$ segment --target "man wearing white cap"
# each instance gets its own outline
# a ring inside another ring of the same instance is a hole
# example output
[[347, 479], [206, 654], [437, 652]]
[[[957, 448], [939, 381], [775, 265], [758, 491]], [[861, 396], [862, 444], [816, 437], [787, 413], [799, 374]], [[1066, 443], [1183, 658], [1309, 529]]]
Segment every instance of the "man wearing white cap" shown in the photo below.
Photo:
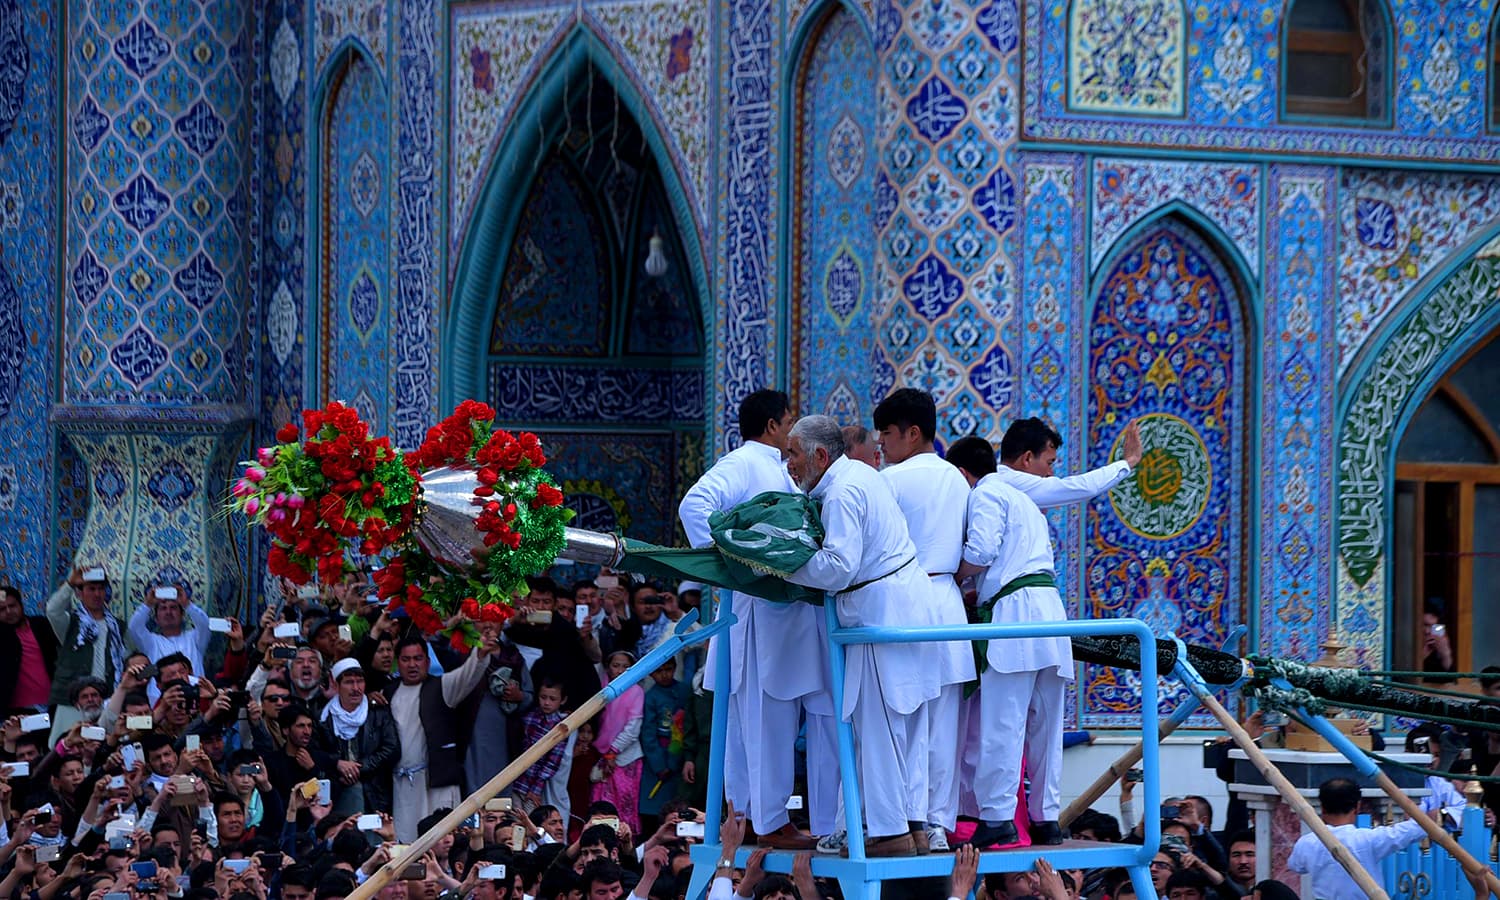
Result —
[[392, 812], [391, 777], [394, 766], [400, 755], [399, 735], [388, 706], [371, 704], [365, 694], [365, 677], [359, 661], [345, 657], [334, 664], [331, 671], [337, 694], [324, 708], [319, 726], [326, 746], [330, 748], [337, 761], [333, 814], [346, 816], [362, 812]]
[[46, 606], [46, 616], [58, 640], [56, 669], [53, 674], [51, 703], [58, 705], [57, 716], [76, 721], [81, 717], [77, 710], [68, 704], [68, 691], [73, 683], [85, 676], [100, 678], [107, 685], [116, 685], [122, 672], [125, 650], [124, 629], [119, 619], [108, 611], [108, 580], [103, 566], [74, 567], [67, 581], [50, 596]]

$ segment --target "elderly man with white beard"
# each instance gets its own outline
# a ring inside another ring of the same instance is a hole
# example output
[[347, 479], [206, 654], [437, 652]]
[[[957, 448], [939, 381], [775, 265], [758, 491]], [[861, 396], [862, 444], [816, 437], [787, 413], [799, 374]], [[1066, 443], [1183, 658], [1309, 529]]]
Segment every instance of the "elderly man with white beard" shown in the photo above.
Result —
[[[820, 502], [825, 536], [820, 550], [788, 580], [830, 593], [841, 627], [906, 627], [927, 624], [918, 601], [931, 591], [931, 583], [917, 562], [916, 549], [908, 533], [906, 521], [889, 486], [874, 469], [847, 458], [839, 425], [832, 417], [812, 415], [800, 419], [790, 430], [786, 467], [802, 490]], [[853, 724], [867, 835], [867, 856], [903, 856], [916, 852], [906, 813], [910, 765], [926, 766], [926, 759], [907, 759], [905, 719], [941, 693], [937, 644], [852, 645], [846, 648], [846, 679], [841, 715]]]

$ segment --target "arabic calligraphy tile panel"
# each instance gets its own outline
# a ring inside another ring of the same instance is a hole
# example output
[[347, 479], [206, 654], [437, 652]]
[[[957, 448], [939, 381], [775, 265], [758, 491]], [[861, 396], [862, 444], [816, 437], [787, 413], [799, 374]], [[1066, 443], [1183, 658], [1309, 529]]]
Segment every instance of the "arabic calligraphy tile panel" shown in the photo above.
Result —
[[1259, 172], [1255, 166], [1147, 161], [1103, 158], [1094, 160], [1093, 173], [1094, 184], [1091, 223], [1091, 267], [1096, 268], [1121, 234], [1163, 205], [1174, 200], [1186, 203], [1218, 225], [1235, 244], [1253, 271], [1260, 263]]
[[[1088, 468], [1115, 459], [1123, 426], [1140, 417], [1145, 454], [1133, 477], [1087, 506], [1083, 614], [1104, 619], [1135, 614], [1159, 632], [1175, 631], [1186, 640], [1216, 646], [1243, 617], [1244, 502], [1243, 469], [1249, 416], [1245, 407], [1245, 328], [1239, 287], [1213, 248], [1188, 224], [1167, 217], [1129, 240], [1100, 280], [1089, 330]], [[1082, 689], [1086, 725], [1117, 721], [1137, 711], [1138, 694], [1124, 673], [1089, 666]]]
[[0, 391], [0, 443], [8, 449], [9, 462], [21, 463], [6, 473], [0, 512], [0, 579], [20, 587], [31, 611], [39, 612], [51, 583], [50, 536], [53, 457], [47, 415], [55, 393], [53, 349], [56, 345], [57, 245], [60, 238], [50, 199], [56, 196], [61, 171], [54, 151], [58, 134], [59, 68], [68, 62], [56, 56], [58, 17], [41, 4], [0, 0], [0, 84], [0, 182], [10, 200], [0, 212]]
[[437, 192], [445, 124], [439, 112], [439, 37], [442, 27], [437, 0], [405, 0], [400, 4], [398, 74], [397, 78], [396, 199], [392, 212], [396, 237], [395, 362], [393, 432], [400, 446], [416, 446], [436, 417], [438, 357], [438, 287], [442, 280], [440, 254], [442, 204]]
[[1398, 437], [1395, 431], [1399, 417], [1414, 399], [1444, 355], [1478, 325], [1492, 323], [1500, 298], [1500, 240], [1491, 240], [1474, 258], [1457, 269], [1425, 297], [1415, 309], [1383, 342], [1362, 381], [1352, 387], [1342, 421], [1338, 424], [1337, 563], [1337, 623], [1339, 639], [1351, 647], [1360, 664], [1383, 664], [1386, 614], [1387, 527], [1392, 518], [1386, 495], [1386, 482]]
[[383, 184], [389, 170], [389, 109], [380, 75], [361, 53], [349, 54], [329, 96], [321, 169], [323, 200], [323, 258], [326, 262], [321, 289], [321, 324], [325, 370], [320, 380], [328, 400], [360, 401], [375, 433], [383, 433], [389, 426], [390, 342], [390, 201]]
[[1331, 444], [1336, 348], [1331, 338], [1336, 305], [1323, 300], [1333, 295], [1333, 271], [1325, 262], [1333, 256], [1337, 230], [1335, 175], [1326, 168], [1272, 166], [1269, 174], [1266, 273], [1263, 301], [1267, 340], [1262, 341], [1261, 515], [1259, 632], [1262, 652], [1290, 658], [1315, 659], [1328, 630], [1332, 601], [1325, 561], [1330, 557], [1333, 469]]
[[722, 37], [719, 94], [720, 155], [717, 179], [722, 186], [717, 229], [718, 287], [721, 315], [715, 342], [715, 384], [713, 426], [715, 441], [712, 457], [738, 445], [737, 405], [744, 396], [771, 383], [777, 349], [774, 322], [776, 289], [773, 250], [779, 240], [773, 172], [778, 172], [777, 141], [773, 139], [772, 123], [777, 120], [776, 88], [781, 42], [785, 39], [779, 19], [771, 16], [772, 5], [764, 0], [723, 0], [718, 13]]
[[601, 357], [608, 353], [611, 301], [611, 253], [604, 224], [589, 187], [569, 165], [554, 155], [541, 165], [523, 208], [504, 273], [489, 344], [491, 353], [522, 355], [570, 355]]
[[[1027, 139], [1089, 144], [1230, 152], [1245, 150], [1287, 153], [1488, 162], [1494, 158], [1494, 142], [1482, 123], [1488, 64], [1487, 33], [1492, 4], [1453, 4], [1432, 0], [1395, 0], [1388, 5], [1396, 34], [1388, 95], [1394, 100], [1394, 129], [1380, 130], [1319, 122], [1281, 122], [1277, 99], [1281, 67], [1280, 33], [1283, 0], [1186, 0], [1186, 103], [1170, 117], [1141, 114], [1148, 91], [1125, 94], [1125, 108], [1079, 106], [1073, 93], [1080, 84], [1069, 68], [1094, 57], [1077, 53], [1076, 43], [1092, 44], [1069, 24], [1082, 7], [1118, 12], [1122, 0], [1077, 0], [1073, 3], [1021, 0], [1024, 4], [1024, 126]], [[1152, 73], [1163, 53], [1146, 52]], [[1099, 19], [1112, 30], [1119, 15]], [[1101, 100], [1114, 101], [1118, 96], [1106, 93]], [[1112, 34], [1123, 42], [1131, 34]]]
[[[70, 353], [64, 362], [64, 394], [70, 402], [86, 404], [153, 403], [175, 405], [239, 402], [248, 372], [243, 356], [246, 286], [246, 173], [241, 151], [247, 136], [249, 100], [243, 86], [250, 65], [243, 52], [228, 52], [245, 44], [248, 10], [239, 4], [151, 4], [140, 17], [115, 17], [107, 7], [74, 1], [68, 15], [77, 52], [69, 55], [68, 114], [75, 127], [67, 148], [71, 190], [77, 190], [80, 202], [68, 208], [68, 269], [85, 273], [96, 266], [113, 276], [82, 292], [76, 278], [66, 297], [66, 321], [73, 323], [70, 344], [107, 347], [107, 352]], [[143, 318], [172, 323], [165, 333], [148, 338], [140, 331], [109, 335], [92, 331], [99, 308], [123, 305]], [[201, 250], [219, 282], [215, 290], [204, 290], [200, 279], [208, 270], [193, 261]], [[113, 193], [110, 213], [102, 214], [102, 198], [87, 186], [96, 184]], [[102, 113], [114, 112], [114, 133], [104, 138]], [[193, 303], [184, 305], [180, 284], [195, 292]], [[85, 263], [85, 248], [96, 249]]]
[[665, 370], [571, 365], [549, 365], [500, 362], [491, 362], [488, 371], [488, 398], [505, 420], [578, 424], [622, 424], [701, 423], [705, 392], [702, 369]]
[[1472, 175], [1345, 169], [1340, 184], [1338, 295], [1338, 371], [1341, 377], [1385, 319], [1414, 288], [1478, 230], [1500, 216], [1500, 178]]
[[876, 164], [873, 139], [875, 111], [873, 92], [878, 64], [873, 47], [855, 14], [837, 4], [807, 46], [797, 111], [796, 194], [794, 283], [798, 295], [793, 306], [791, 343], [799, 409], [829, 414], [840, 405], [841, 421], [864, 422], [880, 397], [871, 397], [872, 308], [875, 279], [869, 265], [876, 254], [871, 202]]

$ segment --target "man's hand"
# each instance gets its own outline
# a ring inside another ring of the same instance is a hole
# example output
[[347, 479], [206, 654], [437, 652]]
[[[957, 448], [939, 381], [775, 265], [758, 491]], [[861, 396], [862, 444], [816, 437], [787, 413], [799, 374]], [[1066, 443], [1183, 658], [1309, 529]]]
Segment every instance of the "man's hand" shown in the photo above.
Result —
[[360, 780], [361, 770], [360, 763], [346, 760], [340, 760], [337, 764], [341, 783], [345, 785], [352, 785]]
[[1252, 740], [1257, 740], [1263, 736], [1266, 730], [1264, 722], [1264, 710], [1258, 710], [1247, 717], [1242, 724], [1243, 727]]
[[964, 844], [959, 847], [955, 854], [953, 870], [950, 879], [949, 896], [964, 899], [973, 891], [977, 878], [979, 855], [977, 849], [970, 844]]
[[151, 808], [159, 813], [166, 804], [170, 803], [176, 792], [177, 788], [175, 782], [168, 780], [160, 789], [151, 804]]
[[756, 887], [765, 878], [764, 861], [768, 852], [767, 848], [758, 848], [752, 852], [747, 861], [744, 876], [736, 893], [740, 898], [749, 898], [754, 896]]
[[663, 845], [652, 848], [645, 853], [643, 860], [643, 880], [650, 879], [654, 881], [668, 864], [669, 856], [668, 850]]
[[291, 758], [301, 767], [305, 770], [311, 770], [315, 768], [315, 764], [310, 752], [307, 748], [298, 748]]
[[792, 881], [799, 897], [803, 900], [820, 900], [820, 895], [812, 873], [812, 851], [803, 851], [795, 854], [792, 871]]
[[694, 761], [689, 760], [683, 763], [682, 775], [685, 783], [692, 784], [696, 784], [696, 769]]
[[235, 617], [229, 617], [230, 629], [227, 635], [227, 646], [230, 651], [236, 653], [243, 652], [245, 648], [244, 632], [240, 621]]
[[1040, 896], [1046, 900], [1070, 900], [1061, 877], [1045, 858], [1038, 858], [1034, 866], [1038, 879]]
[[727, 813], [720, 827], [720, 841], [725, 859], [733, 860], [745, 837], [746, 825], [744, 814], [736, 811], [731, 801], [727, 805]]
[[1143, 448], [1138, 423], [1133, 420], [1123, 432], [1122, 458], [1134, 469], [1139, 465], [1143, 455]]

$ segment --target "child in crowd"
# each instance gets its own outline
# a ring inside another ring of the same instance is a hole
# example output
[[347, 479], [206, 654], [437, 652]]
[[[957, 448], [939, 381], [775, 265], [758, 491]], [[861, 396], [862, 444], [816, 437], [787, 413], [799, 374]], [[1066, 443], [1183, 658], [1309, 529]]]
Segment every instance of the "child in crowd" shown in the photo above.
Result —
[[[630, 826], [633, 832], [639, 832], [639, 813], [640, 773], [642, 768], [641, 733], [643, 718], [644, 692], [640, 685], [634, 683], [605, 707], [595, 745], [602, 757], [595, 768], [600, 774], [592, 789], [592, 800], [613, 802], [618, 808], [621, 820]], [[623, 674], [635, 661], [634, 654], [618, 649], [607, 658], [602, 681], [607, 685]]]
[[[537, 693], [535, 707], [524, 715], [522, 726], [523, 730], [524, 748], [528, 749], [538, 743], [565, 717], [561, 707], [568, 701], [563, 686], [559, 681], [549, 677], [543, 679]], [[561, 766], [568, 743], [560, 740], [552, 749], [517, 778], [513, 786], [514, 797], [524, 813], [529, 813], [543, 803], [549, 782]]]
[[597, 718], [580, 725], [574, 737], [570, 773], [567, 786], [571, 813], [567, 823], [569, 841], [576, 840], [581, 833], [584, 819], [576, 813], [588, 809], [592, 795], [592, 776], [601, 755], [594, 745], [598, 729]]
[[643, 730], [641, 744], [644, 760], [640, 788], [640, 811], [647, 834], [654, 832], [666, 803], [675, 797], [682, 756], [684, 716], [689, 690], [688, 684], [676, 681], [677, 660], [669, 658], [652, 673], [653, 688], [645, 694], [643, 709]]

